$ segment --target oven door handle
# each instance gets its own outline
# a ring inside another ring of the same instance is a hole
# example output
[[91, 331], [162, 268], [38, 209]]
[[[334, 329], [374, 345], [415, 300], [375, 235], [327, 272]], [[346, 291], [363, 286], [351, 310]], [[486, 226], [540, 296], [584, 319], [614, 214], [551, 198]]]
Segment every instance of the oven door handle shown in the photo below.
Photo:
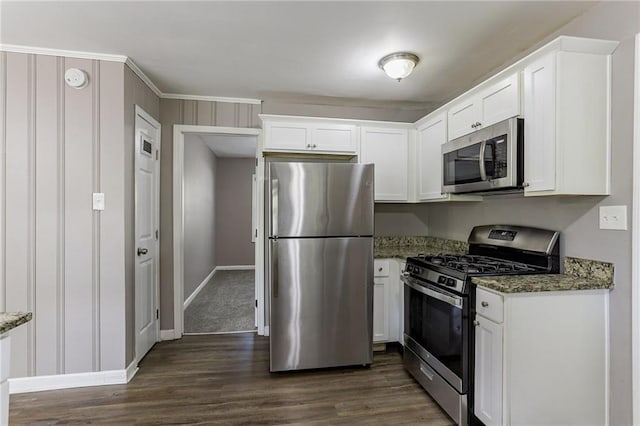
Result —
[[484, 158], [486, 151], [486, 147], [487, 143], [485, 139], [481, 143], [480, 151], [479, 156], [479, 165], [480, 177], [482, 181], [486, 181], [487, 179]]
[[462, 306], [462, 298], [454, 296], [450, 296], [437, 291], [432, 290], [424, 286], [413, 283], [409, 278], [401, 277], [401, 279], [405, 284], [411, 288], [425, 295], [432, 297], [449, 304], [453, 306], [460, 307]]

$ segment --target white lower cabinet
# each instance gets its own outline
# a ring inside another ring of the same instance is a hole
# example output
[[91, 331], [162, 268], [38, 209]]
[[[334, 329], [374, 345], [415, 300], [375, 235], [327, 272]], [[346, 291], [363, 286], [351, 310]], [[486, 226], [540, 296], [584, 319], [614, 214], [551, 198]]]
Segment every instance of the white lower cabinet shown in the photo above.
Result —
[[476, 340], [475, 361], [475, 415], [486, 425], [502, 425], [502, 370], [503, 360], [502, 356], [503, 342], [503, 326], [479, 315], [476, 318], [475, 336]]
[[401, 265], [400, 261], [396, 259], [375, 259], [374, 264], [373, 312], [373, 343], [394, 342], [401, 342], [402, 305], [403, 301], [402, 297], [400, 277]]
[[375, 277], [374, 280], [373, 310], [374, 314], [373, 323], [373, 342], [386, 342], [389, 337], [389, 316], [388, 301], [389, 279], [388, 277]]
[[504, 294], [478, 287], [476, 301], [475, 334], [474, 413], [486, 426], [501, 425], [566, 425], [607, 424], [608, 384], [608, 290], [566, 291]]

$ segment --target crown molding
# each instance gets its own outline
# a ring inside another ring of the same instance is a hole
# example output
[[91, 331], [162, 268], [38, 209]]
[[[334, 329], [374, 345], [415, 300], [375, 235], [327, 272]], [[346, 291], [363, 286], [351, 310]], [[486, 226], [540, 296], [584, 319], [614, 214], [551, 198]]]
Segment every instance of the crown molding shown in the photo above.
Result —
[[163, 94], [157, 86], [153, 82], [135, 63], [131, 58], [127, 57], [125, 62], [134, 73], [159, 97], [163, 97]]
[[262, 101], [258, 99], [226, 97], [206, 96], [192, 95], [178, 94], [164, 93], [159, 97], [166, 99], [194, 100], [199, 101], [203, 101], [226, 102], [231, 103], [254, 104], [258, 105], [262, 103]]
[[117, 62], [126, 64], [158, 97], [165, 99], [191, 100], [221, 102], [259, 105], [263, 102], [258, 99], [225, 97], [207, 96], [191, 95], [167, 93], [163, 93], [155, 84], [135, 63], [132, 59], [124, 55], [119, 55], [90, 52], [67, 50], [0, 43], [0, 51], [19, 53], [55, 56], [83, 59]]
[[124, 63], [128, 60], [127, 56], [92, 52], [65, 50], [46, 48], [8, 44], [0, 44], [0, 51], [19, 53], [33, 54], [53, 56], [61, 56], [73, 58], [95, 60], [100, 60]]

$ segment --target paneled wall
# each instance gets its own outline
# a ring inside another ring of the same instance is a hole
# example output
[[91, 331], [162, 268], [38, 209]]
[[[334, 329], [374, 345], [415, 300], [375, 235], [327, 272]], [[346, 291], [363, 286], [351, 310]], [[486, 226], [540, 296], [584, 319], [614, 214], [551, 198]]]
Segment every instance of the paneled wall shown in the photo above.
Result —
[[[125, 243], [124, 224], [123, 63], [0, 52], [0, 141], [2, 153], [0, 164], [0, 230], [1, 236], [0, 311], [33, 311], [34, 321], [13, 331], [11, 375], [15, 377], [121, 369], [125, 367], [124, 260], [122, 253]], [[80, 91], [64, 85], [63, 74], [70, 67], [81, 68], [89, 74], [89, 86]], [[92, 192], [106, 192], [106, 209], [102, 212], [92, 211]]]
[[173, 189], [173, 128], [174, 124], [213, 126], [255, 128], [261, 127], [258, 115], [261, 113], [261, 104], [241, 104], [222, 102], [184, 100], [160, 99], [160, 120], [162, 127], [161, 185], [160, 206], [160, 292], [161, 330], [173, 329], [173, 203], [172, 195]]

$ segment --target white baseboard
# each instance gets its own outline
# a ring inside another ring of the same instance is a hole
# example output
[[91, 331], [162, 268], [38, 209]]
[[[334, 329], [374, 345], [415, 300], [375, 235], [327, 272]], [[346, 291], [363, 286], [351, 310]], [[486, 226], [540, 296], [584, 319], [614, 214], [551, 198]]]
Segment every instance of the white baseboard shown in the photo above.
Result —
[[[130, 365], [127, 369], [95, 372], [53, 375], [16, 378], [10, 378], [9, 381], [10, 394], [33, 392], [82, 387], [122, 384], [127, 384], [129, 373], [132, 378], [136, 371], [129, 372]], [[137, 370], [137, 366], [131, 370]]]
[[183, 307], [183, 309], [186, 309], [189, 305], [195, 298], [198, 294], [211, 279], [219, 268], [217, 267], [212, 270], [198, 286], [189, 296], [184, 302]]
[[173, 328], [169, 330], [160, 330], [160, 341], [174, 340], [180, 338], [176, 336], [175, 337], [175, 332]]
[[135, 360], [130, 363], [126, 370], [126, 378], [127, 384], [133, 378], [138, 371], [139, 369], [138, 364]]
[[228, 265], [226, 266], [218, 266], [217, 265], [216, 270], [255, 270], [255, 265]]

